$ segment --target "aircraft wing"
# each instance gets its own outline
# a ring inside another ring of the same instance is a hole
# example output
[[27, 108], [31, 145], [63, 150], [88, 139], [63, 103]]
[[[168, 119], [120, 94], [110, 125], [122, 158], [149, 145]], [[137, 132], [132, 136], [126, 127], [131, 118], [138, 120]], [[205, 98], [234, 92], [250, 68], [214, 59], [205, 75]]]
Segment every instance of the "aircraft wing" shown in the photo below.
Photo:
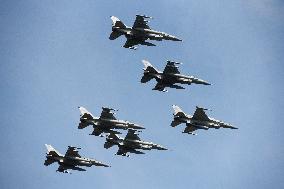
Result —
[[121, 147], [120, 146], [116, 154], [117, 155], [126, 155], [127, 151], [128, 152], [125, 148]]
[[178, 63], [171, 61], [167, 61], [167, 64], [163, 72], [165, 74], [178, 74], [180, 73], [178, 69], [178, 66], [176, 64]]
[[67, 169], [71, 168], [69, 166], [67, 167], [63, 165], [60, 165], [57, 170], [58, 172], [62, 172], [62, 173], [66, 171], [67, 171]]
[[139, 138], [138, 133], [135, 133], [135, 130], [131, 129], [129, 129], [127, 135], [125, 136], [125, 140], [140, 140], [140, 136]]
[[148, 23], [149, 21], [145, 19], [149, 18], [151, 18], [146, 16], [140, 15], [136, 15], [136, 18], [132, 28], [137, 28], [150, 29], [149, 25], [148, 27]]
[[102, 134], [103, 132], [103, 130], [97, 127], [94, 127], [94, 129], [92, 133], [90, 134], [93, 135], [98, 136]]
[[184, 131], [184, 133], [194, 134], [192, 133], [197, 130], [197, 128], [190, 124], [187, 124], [187, 126]]
[[69, 146], [68, 145], [68, 150], [66, 151], [65, 156], [77, 157], [81, 157], [81, 154], [80, 156], [77, 149], [81, 149], [80, 148]]
[[107, 108], [103, 107], [102, 110], [100, 117], [102, 119], [107, 119], [116, 120], [115, 116], [114, 115], [115, 113], [111, 111], [115, 110], [111, 108]]
[[162, 84], [164, 83], [158, 82], [153, 89], [154, 90], [163, 91], [165, 89], [166, 85]]
[[135, 48], [133, 47], [137, 45], [140, 44], [140, 41], [136, 39], [132, 38], [128, 38], [123, 47], [126, 48]]
[[203, 121], [210, 121], [209, 117], [207, 116], [203, 108], [196, 107], [196, 110], [192, 118], [193, 119]]

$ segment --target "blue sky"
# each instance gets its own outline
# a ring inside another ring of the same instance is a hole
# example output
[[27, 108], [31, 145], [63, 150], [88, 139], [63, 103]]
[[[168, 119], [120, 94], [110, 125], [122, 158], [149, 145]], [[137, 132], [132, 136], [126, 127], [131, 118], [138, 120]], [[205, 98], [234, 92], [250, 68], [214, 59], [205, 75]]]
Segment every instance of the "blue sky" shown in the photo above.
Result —
[[[40, 1], [32, 0], [8, 1], [2, 0], [0, 4], [0, 75], [1, 97], [0, 106], [1, 122], [0, 187], [8, 189], [13, 188], [95, 188], [197, 188], [284, 188], [283, 107], [283, 97], [284, 3], [280, 0], [196, 1], [190, 0], [158, 1], [98, 1], [84, 0]], [[129, 158], [113, 156], [118, 148], [107, 150], [103, 148], [104, 138], [89, 136], [91, 129], [78, 130], [79, 112], [77, 107], [84, 106], [95, 115], [99, 115], [102, 105], [120, 109], [116, 117], [139, 123], [147, 128], [141, 135], [142, 139], [159, 143], [171, 149], [170, 151], [151, 151], [144, 155], [133, 155]], [[132, 26], [136, 14], [144, 14], [155, 17], [150, 23], [153, 29], [167, 32], [183, 39], [183, 43], [170, 41], [154, 42], [157, 47], [141, 47], [136, 51], [121, 48], [125, 41], [124, 36], [112, 42], [108, 39], [111, 29], [110, 15], [118, 16], [126, 25]], [[152, 91], [155, 82], [139, 84], [143, 70], [142, 59], [146, 59], [161, 70], [168, 59], [182, 62], [181, 71], [209, 81], [213, 86], [192, 85], [183, 90], [171, 90], [167, 93]], [[198, 131], [197, 137], [180, 133], [185, 127], [170, 128], [172, 117], [171, 104], [177, 104], [187, 113], [192, 114], [196, 105], [212, 109], [211, 116], [236, 125], [240, 130], [218, 130]], [[82, 147], [81, 154], [111, 164], [111, 168], [91, 167], [85, 172], [74, 172], [70, 175], [56, 173], [57, 165], [47, 167], [43, 165], [45, 158], [45, 143], [51, 144], [62, 153], [71, 145]]]

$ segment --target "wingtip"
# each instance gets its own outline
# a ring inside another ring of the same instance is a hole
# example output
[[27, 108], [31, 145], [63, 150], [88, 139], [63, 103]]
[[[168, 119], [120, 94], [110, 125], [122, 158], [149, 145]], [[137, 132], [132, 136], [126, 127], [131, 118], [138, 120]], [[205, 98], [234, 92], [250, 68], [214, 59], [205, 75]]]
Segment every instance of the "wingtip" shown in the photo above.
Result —
[[145, 66], [150, 64], [151, 63], [147, 60], [143, 59], [142, 62]]

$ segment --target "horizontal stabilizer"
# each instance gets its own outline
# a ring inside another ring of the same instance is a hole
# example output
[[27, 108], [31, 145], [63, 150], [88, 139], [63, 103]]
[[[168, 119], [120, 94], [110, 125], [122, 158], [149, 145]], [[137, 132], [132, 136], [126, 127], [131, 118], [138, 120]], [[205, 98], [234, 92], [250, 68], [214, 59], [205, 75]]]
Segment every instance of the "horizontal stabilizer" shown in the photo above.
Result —
[[78, 129], [83, 129], [90, 125], [91, 124], [80, 122], [78, 126]]
[[56, 162], [55, 160], [48, 157], [47, 158], [44, 163], [45, 166], [48, 166], [53, 163]]
[[175, 127], [181, 124], [183, 122], [181, 122], [177, 120], [173, 120], [171, 123], [171, 126], [174, 127]]
[[124, 34], [114, 31], [110, 34], [109, 38], [110, 40], [114, 40], [121, 36], [122, 35]]
[[104, 148], [107, 149], [108, 149], [115, 145], [114, 143], [110, 142], [105, 142], [104, 144]]
[[148, 75], [144, 75], [141, 79], [141, 83], [146, 83], [150, 81], [152, 78], [153, 80], [153, 77]]

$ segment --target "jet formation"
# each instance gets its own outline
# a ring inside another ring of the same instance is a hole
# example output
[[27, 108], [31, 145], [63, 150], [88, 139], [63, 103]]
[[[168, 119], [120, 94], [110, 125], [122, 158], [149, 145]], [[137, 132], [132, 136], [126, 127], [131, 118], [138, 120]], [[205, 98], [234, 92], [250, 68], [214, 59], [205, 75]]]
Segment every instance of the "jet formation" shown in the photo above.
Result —
[[129, 129], [127, 135], [126, 134], [125, 138], [122, 138], [113, 133], [108, 136], [104, 145], [104, 148], [108, 149], [109, 148], [115, 145], [117, 145], [119, 149], [118, 150], [116, 154], [116, 155], [120, 155], [129, 157], [128, 152], [130, 153], [139, 154], [144, 154], [144, 152], [138, 150], [150, 150], [154, 149], [159, 150], [166, 150], [168, 149], [158, 144], [156, 144], [152, 142], [148, 142], [141, 140], [136, 131], [137, 130]]
[[220, 129], [218, 128], [222, 128], [239, 129], [232, 125], [216, 119], [210, 117], [206, 115], [205, 111], [210, 109], [207, 109], [196, 106], [196, 109], [193, 115], [194, 116], [188, 115], [181, 110], [181, 108], [176, 105], [173, 105], [174, 113], [174, 119], [171, 124], [172, 127], [176, 127], [180, 124], [185, 123], [186, 127], [183, 133], [187, 133], [189, 134], [196, 135], [197, 134], [193, 132], [199, 129], [208, 130], [209, 128]]
[[153, 18], [148, 16], [142, 15], [136, 15], [136, 18], [134, 23], [132, 27], [127, 26], [115, 16], [111, 16], [112, 24], [112, 33], [111, 33], [109, 38], [110, 40], [114, 40], [123, 35], [127, 38], [127, 40], [123, 47], [136, 50], [137, 49], [136, 45], [156, 46], [156, 45], [147, 41], [148, 39], [151, 40], [160, 41], [165, 40], [178, 41], [182, 41], [182, 40], [172, 35], [168, 34], [164, 32], [156, 31], [150, 28], [148, 24], [149, 20], [146, 19], [150, 19]]
[[[116, 155], [126, 156], [129, 157], [129, 153], [140, 154], [144, 154], [146, 150], [169, 150], [166, 148], [156, 143], [141, 140], [138, 133], [145, 129], [143, 126], [124, 120], [117, 119], [114, 115], [117, 110], [112, 108], [102, 107], [102, 111], [99, 117], [94, 117], [85, 107], [79, 107], [80, 115], [80, 121], [77, 129], [83, 129], [89, 126], [93, 126], [93, 130], [90, 135], [106, 137], [104, 148], [108, 149], [114, 146], [119, 146]], [[123, 35], [127, 38], [123, 47], [136, 50], [138, 45], [153, 46], [157, 46], [147, 40], [163, 41], [161, 40], [182, 41], [181, 39], [169, 34], [151, 29], [148, 24], [150, 17], [143, 15], [136, 15], [135, 21], [132, 27], [127, 26], [115, 16], [111, 16], [112, 24], [112, 32], [109, 37], [110, 40], [114, 40]], [[206, 81], [193, 76], [181, 74], [177, 66], [182, 63], [168, 60], [166, 65], [163, 71], [159, 71], [146, 60], [142, 60], [144, 67], [144, 72], [140, 83], [146, 83], [154, 79], [158, 82], [153, 89], [158, 91], [167, 92], [166, 88], [185, 89], [182, 85], [200, 84], [203, 85], [212, 85]], [[209, 109], [197, 107], [193, 115], [188, 115], [181, 110], [177, 105], [173, 105], [174, 113], [174, 118], [171, 124], [172, 128], [184, 123], [187, 125], [183, 132], [189, 134], [196, 135], [195, 131], [199, 129], [207, 130], [211, 127], [216, 129], [223, 128], [238, 129], [230, 124], [210, 117], [204, 112]], [[94, 159], [81, 157], [77, 151], [81, 148], [69, 146], [65, 155], [62, 155], [51, 146], [46, 144], [47, 152], [46, 158], [44, 165], [48, 166], [56, 162], [60, 165], [56, 171], [69, 174], [68, 170], [87, 171], [81, 167], [99, 166], [110, 167], [110, 166]], [[121, 130], [127, 130], [127, 134], [124, 138], [118, 135], [122, 134]]]
[[212, 85], [206, 81], [203, 80], [192, 76], [181, 74], [179, 70], [177, 65], [181, 64], [181, 63], [173, 61], [168, 60], [166, 66], [162, 72], [156, 69], [150, 62], [146, 60], [141, 60], [144, 65], [144, 72], [143, 76], [141, 80], [141, 83], [146, 83], [153, 79], [155, 79], [157, 82], [156, 86], [152, 89], [154, 90], [163, 91], [163, 92], [167, 92], [166, 87], [178, 89], [186, 89], [180, 85], [176, 85], [176, 83], [183, 84], [191, 85], [192, 83], [197, 84], [208, 85]]
[[68, 170], [68, 169], [80, 171], [87, 171], [79, 166], [90, 167], [94, 165], [97, 166], [110, 167], [110, 166], [94, 159], [82, 157], [81, 156], [78, 152], [78, 149], [81, 149], [77, 147], [68, 146], [68, 148], [64, 156], [63, 154], [62, 154], [53, 148], [51, 145], [45, 144], [47, 151], [46, 159], [44, 163], [45, 166], [50, 166], [48, 165], [55, 163], [56, 161], [59, 165], [57, 172], [67, 173], [71, 173]]
[[108, 133], [106, 134], [112, 133], [116, 134], [120, 134], [122, 133], [113, 129], [120, 129], [124, 130], [131, 129], [145, 129], [145, 128], [137, 124], [127, 121], [123, 120], [119, 120], [114, 116], [115, 112], [113, 111], [118, 111], [118, 110], [110, 108], [104, 107], [102, 107], [102, 111], [100, 117], [96, 117], [91, 114], [86, 108], [82, 107], [78, 107], [80, 111], [81, 115], [80, 116], [80, 122], [78, 128], [78, 129], [82, 129], [88, 127], [86, 126], [92, 125], [94, 129], [91, 135], [99, 136], [103, 136], [102, 133]]

